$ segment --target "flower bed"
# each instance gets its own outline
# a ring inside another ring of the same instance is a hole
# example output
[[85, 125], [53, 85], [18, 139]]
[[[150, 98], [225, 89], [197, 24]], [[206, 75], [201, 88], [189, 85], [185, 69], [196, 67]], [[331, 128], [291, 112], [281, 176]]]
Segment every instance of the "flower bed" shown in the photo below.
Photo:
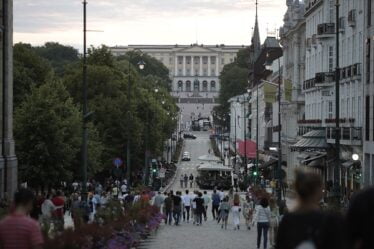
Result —
[[147, 238], [151, 232], [157, 230], [164, 217], [155, 206], [151, 206], [147, 201], [140, 201], [124, 211], [121, 204], [117, 201], [111, 201], [105, 209], [101, 209], [96, 216], [96, 222], [93, 224], [82, 225], [74, 230], [70, 229], [66, 230], [61, 234], [51, 239], [47, 239], [44, 249], [130, 249], [138, 247], [140, 240]]

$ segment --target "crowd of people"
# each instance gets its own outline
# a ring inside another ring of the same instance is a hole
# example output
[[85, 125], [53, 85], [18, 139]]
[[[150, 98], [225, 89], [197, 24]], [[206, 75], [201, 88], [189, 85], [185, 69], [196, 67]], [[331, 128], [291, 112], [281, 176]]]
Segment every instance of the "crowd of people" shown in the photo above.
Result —
[[374, 188], [366, 189], [352, 197], [347, 213], [328, 212], [321, 209], [320, 202], [323, 194], [321, 177], [313, 172], [297, 171], [294, 187], [297, 194], [297, 205], [292, 211], [288, 211], [284, 202], [276, 202], [271, 194], [260, 188], [250, 188], [245, 198], [232, 190], [226, 193], [222, 190], [214, 189], [212, 193], [185, 190], [179, 191], [160, 192], [153, 197], [153, 193], [144, 191], [136, 192], [128, 190], [126, 181], [120, 182], [116, 181], [107, 182], [104, 186], [97, 182], [88, 183], [88, 199], [82, 196], [81, 187], [76, 183], [71, 184], [72, 192], [65, 192], [58, 190], [45, 194], [36, 193], [27, 189], [21, 188], [15, 195], [12, 203], [9, 208], [11, 213], [0, 221], [0, 248], [42, 248], [43, 240], [40, 225], [50, 224], [58, 231], [64, 230], [64, 221], [67, 215], [71, 215], [75, 226], [79, 226], [83, 222], [96, 222], [95, 215], [99, 210], [107, 205], [110, 201], [115, 200], [123, 206], [123, 210], [141, 200], [156, 206], [164, 215], [166, 225], [173, 225], [178, 226], [184, 223], [192, 223], [197, 226], [201, 226], [210, 219], [207, 213], [211, 212], [213, 221], [217, 223], [221, 229], [227, 229], [230, 218], [234, 230], [240, 230], [241, 217], [244, 217], [247, 229], [257, 228], [257, 248], [296, 249], [365, 249], [374, 248], [374, 238], [371, 227], [374, 221], [374, 216], [371, 212], [374, 208]]

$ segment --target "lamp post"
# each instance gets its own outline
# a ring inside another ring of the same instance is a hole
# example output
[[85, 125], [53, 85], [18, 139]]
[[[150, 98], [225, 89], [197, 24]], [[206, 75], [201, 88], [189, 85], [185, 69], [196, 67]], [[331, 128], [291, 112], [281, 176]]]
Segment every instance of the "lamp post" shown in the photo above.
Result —
[[87, 199], [87, 172], [88, 150], [88, 119], [88, 115], [87, 82], [87, 35], [87, 1], [85, 0], [83, 2], [83, 80], [82, 84], [83, 96], [83, 123], [82, 146], [82, 190], [83, 194], [82, 196], [84, 201], [88, 200]]
[[[131, 67], [131, 60], [133, 55], [131, 52], [130, 55], [128, 62], [128, 85], [127, 94], [128, 104], [127, 102], [128, 109], [127, 113], [128, 119], [128, 123], [127, 144], [126, 149], [127, 163], [127, 182], [129, 187], [131, 187], [131, 133], [132, 127], [131, 98], [131, 75], [130, 71]], [[145, 66], [145, 62], [142, 60], [137, 63], [140, 70], [143, 70]]]
[[335, 136], [336, 158], [336, 164], [334, 168], [334, 183], [333, 192], [337, 207], [340, 202], [341, 193], [340, 186], [340, 79], [339, 56], [339, 11], [340, 5], [339, 0], [336, 0], [336, 29], [335, 31], [336, 35], [336, 59], [335, 82], [335, 107], [336, 105], [335, 112], [336, 129]]

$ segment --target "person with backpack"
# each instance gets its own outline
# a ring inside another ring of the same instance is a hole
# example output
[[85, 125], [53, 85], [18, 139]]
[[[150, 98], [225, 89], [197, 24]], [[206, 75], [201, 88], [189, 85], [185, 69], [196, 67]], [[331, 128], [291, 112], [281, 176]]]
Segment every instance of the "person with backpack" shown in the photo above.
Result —
[[202, 218], [204, 210], [204, 199], [202, 198], [202, 194], [203, 193], [199, 192], [197, 194], [197, 198], [196, 196], [193, 200], [194, 204], [195, 202], [196, 208], [195, 214], [196, 216], [196, 224], [197, 226], [202, 225]]
[[214, 190], [211, 198], [212, 200], [212, 212], [213, 218], [214, 220], [218, 219], [219, 214], [218, 209], [219, 211], [220, 201], [221, 203], [220, 195], [216, 192], [218, 191]]
[[218, 224], [221, 220], [222, 221], [221, 228], [222, 230], [225, 226], [225, 229], [227, 229], [227, 226], [229, 214], [230, 209], [229, 198], [230, 197], [226, 196], [221, 203], [219, 209], [219, 213]]
[[280, 223], [276, 240], [275, 248], [280, 249], [342, 249], [346, 248], [344, 225], [343, 218], [339, 215], [321, 211], [319, 203], [323, 196], [323, 186], [321, 176], [311, 171], [304, 171], [298, 170], [295, 176], [295, 190], [297, 194], [297, 204], [296, 209], [292, 212], [285, 214]]
[[193, 188], [194, 177], [192, 173], [191, 173], [189, 177], [190, 183], [190, 188]]
[[171, 191], [165, 199], [164, 202], [165, 220], [165, 224], [167, 224], [171, 225], [173, 216], [173, 195]]

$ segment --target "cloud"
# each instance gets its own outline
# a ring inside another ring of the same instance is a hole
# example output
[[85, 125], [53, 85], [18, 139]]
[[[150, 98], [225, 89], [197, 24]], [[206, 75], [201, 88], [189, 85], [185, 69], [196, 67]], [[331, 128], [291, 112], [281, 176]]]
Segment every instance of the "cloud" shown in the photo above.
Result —
[[[150, 43], [162, 42], [171, 43], [182, 40], [186, 43], [192, 42], [196, 37], [196, 30], [207, 41], [217, 39], [240, 42], [243, 38], [243, 32], [249, 33], [254, 21], [254, 0], [126, 0], [90, 0], [87, 5], [88, 13], [88, 28], [105, 30], [105, 37], [101, 34], [90, 34], [94, 45], [102, 42], [116, 44], [127, 42]], [[62, 39], [61, 43], [75, 44], [80, 37], [79, 33], [82, 29], [82, 0], [16, 0], [14, 4], [14, 20], [15, 40], [24, 39], [29, 39], [33, 42], [43, 43], [42, 39]], [[275, 0], [260, 0], [260, 20], [264, 33], [267, 25], [280, 27], [285, 9], [284, 1]], [[231, 37], [225, 37], [226, 33]], [[223, 41], [215, 41], [220, 44]], [[235, 35], [233, 30], [238, 31]]]

